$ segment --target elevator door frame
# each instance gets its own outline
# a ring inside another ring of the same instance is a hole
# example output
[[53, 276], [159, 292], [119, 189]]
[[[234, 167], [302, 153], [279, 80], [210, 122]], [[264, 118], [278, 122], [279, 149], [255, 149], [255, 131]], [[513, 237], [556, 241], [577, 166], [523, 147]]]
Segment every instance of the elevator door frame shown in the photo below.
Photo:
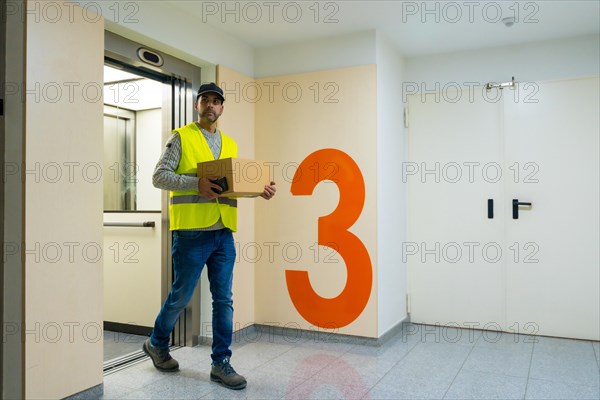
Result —
[[[197, 114], [193, 108], [193, 94], [200, 85], [200, 68], [164, 53], [125, 38], [105, 30], [105, 52], [104, 63], [152, 79], [160, 81], [165, 84], [170, 84], [170, 88], [165, 87], [163, 91], [162, 118], [162, 143], [166, 142], [170, 136], [173, 129], [177, 128], [197, 119]], [[200, 332], [200, 298], [198, 285], [192, 299], [182, 313], [175, 327], [171, 337], [171, 346], [197, 346]], [[162, 230], [161, 235], [161, 305], [165, 300], [173, 283], [172, 259], [171, 255], [172, 237], [169, 227], [169, 219], [168, 206], [169, 197], [167, 191], [163, 191], [161, 199]], [[141, 49], [147, 49], [159, 55], [162, 60], [162, 65], [158, 66], [144, 62], [138, 55]]]

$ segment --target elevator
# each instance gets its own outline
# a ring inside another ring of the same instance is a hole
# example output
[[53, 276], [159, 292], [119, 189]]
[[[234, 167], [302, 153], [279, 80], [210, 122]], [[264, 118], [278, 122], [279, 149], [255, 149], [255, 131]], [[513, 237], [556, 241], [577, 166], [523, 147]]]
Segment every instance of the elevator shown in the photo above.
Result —
[[[105, 30], [104, 85], [104, 150], [103, 173], [104, 241], [104, 374], [108, 374], [146, 357], [140, 347], [151, 332], [155, 317], [169, 292], [173, 278], [170, 249], [172, 241], [168, 218], [168, 193], [152, 186], [152, 173], [165, 143], [173, 130], [197, 118], [193, 109], [194, 93], [200, 85], [200, 68], [189, 63]], [[198, 288], [193, 299], [183, 312], [172, 334], [171, 341], [172, 348], [197, 344], [200, 322], [200, 297]]]

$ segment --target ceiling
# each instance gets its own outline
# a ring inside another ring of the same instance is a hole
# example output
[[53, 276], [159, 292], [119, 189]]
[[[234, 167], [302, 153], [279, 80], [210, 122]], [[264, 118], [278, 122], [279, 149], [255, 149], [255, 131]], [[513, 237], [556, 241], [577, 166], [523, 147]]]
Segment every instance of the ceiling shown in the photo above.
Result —
[[[350, 1], [202, 1], [174, 0], [167, 3], [180, 11], [193, 15], [202, 23], [233, 36], [255, 48], [267, 47], [322, 38], [375, 29], [385, 33], [395, 44], [403, 55], [408, 57], [519, 44], [594, 34], [600, 35], [600, 0], [570, 1], [504, 1]], [[507, 28], [501, 20], [507, 17], [517, 17], [513, 26]]]
[[163, 84], [159, 82], [108, 66], [104, 64], [104, 104], [133, 111], [139, 111], [151, 109], [157, 109], [162, 107], [162, 98]]

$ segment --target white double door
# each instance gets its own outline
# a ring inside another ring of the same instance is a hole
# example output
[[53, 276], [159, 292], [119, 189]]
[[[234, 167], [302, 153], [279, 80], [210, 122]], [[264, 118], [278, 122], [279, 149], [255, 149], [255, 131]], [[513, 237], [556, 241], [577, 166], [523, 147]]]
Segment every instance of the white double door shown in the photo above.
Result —
[[[402, 178], [408, 183], [408, 242], [403, 244], [403, 256], [407, 262], [411, 320], [417, 323], [449, 325], [521, 333], [600, 340], [599, 186], [599, 81], [596, 77], [520, 85], [516, 91], [504, 88], [500, 101], [492, 101], [498, 94], [474, 88], [460, 92], [410, 96], [408, 103], [409, 127], [409, 162], [404, 165]], [[513, 199], [533, 205], [517, 207], [519, 218], [513, 219]], [[491, 199], [493, 218], [489, 215]]]

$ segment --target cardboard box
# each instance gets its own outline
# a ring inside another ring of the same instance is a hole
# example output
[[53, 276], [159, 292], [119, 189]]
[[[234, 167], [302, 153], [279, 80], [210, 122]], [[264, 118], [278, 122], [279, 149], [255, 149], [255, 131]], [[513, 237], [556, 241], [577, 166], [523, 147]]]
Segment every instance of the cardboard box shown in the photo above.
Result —
[[229, 188], [221, 194], [227, 197], [256, 197], [261, 195], [264, 191], [264, 187], [271, 182], [269, 165], [264, 161], [235, 158], [227, 158], [217, 160], [199, 163], [197, 166], [197, 176], [201, 178], [218, 177], [225, 177]]

